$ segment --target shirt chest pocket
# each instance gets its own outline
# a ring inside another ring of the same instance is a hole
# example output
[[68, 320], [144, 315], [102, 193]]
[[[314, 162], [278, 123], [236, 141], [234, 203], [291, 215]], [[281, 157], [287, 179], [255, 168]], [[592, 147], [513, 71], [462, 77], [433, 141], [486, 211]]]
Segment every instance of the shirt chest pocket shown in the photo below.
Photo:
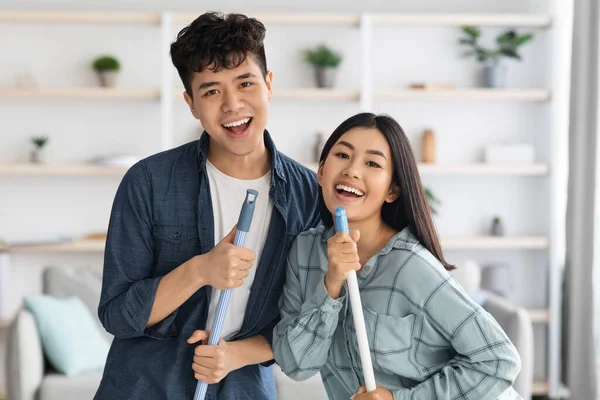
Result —
[[155, 276], [161, 276], [166, 274], [185, 262], [197, 255], [201, 253], [199, 238], [196, 226], [174, 225], [156, 225], [153, 229], [155, 252]]
[[[415, 314], [410, 314], [403, 317], [398, 317], [377, 313], [363, 306], [363, 311], [373, 366], [377, 370], [390, 374], [403, 375], [412, 364], [409, 362], [410, 350], [413, 344], [412, 342], [415, 319]], [[350, 325], [351, 337], [358, 351], [358, 345], [354, 323]]]

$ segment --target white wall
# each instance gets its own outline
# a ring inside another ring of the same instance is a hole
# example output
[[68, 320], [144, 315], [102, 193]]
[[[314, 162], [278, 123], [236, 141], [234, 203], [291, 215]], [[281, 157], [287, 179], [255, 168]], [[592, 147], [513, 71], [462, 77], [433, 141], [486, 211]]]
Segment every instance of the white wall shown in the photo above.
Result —
[[[40, 134], [51, 135], [47, 156], [49, 161], [73, 161], [116, 152], [127, 152], [145, 156], [160, 149], [160, 104], [156, 102], [115, 101], [29, 100], [0, 100], [0, 162], [26, 161], [30, 136]], [[160, 28], [149, 26], [121, 26], [0, 24], [0, 44], [0, 86], [11, 85], [15, 74], [27, 63], [43, 86], [95, 86], [95, 78], [88, 66], [93, 56], [106, 52], [116, 54], [122, 61], [123, 70], [120, 82], [121, 87], [160, 87]], [[540, 161], [547, 161], [548, 107], [543, 104], [460, 102], [375, 102], [376, 110], [395, 116], [411, 138], [418, 155], [421, 130], [431, 126], [437, 134], [438, 162], [472, 162], [481, 160], [482, 145], [503, 141], [529, 141], [538, 147]], [[112, 199], [118, 183], [118, 178], [42, 178], [0, 177], [0, 236], [33, 233], [60, 234], [78, 236], [106, 229]], [[444, 201], [436, 221], [442, 236], [486, 234], [494, 214], [503, 216], [508, 235], [544, 235], [548, 233], [548, 192], [544, 178], [494, 178], [429, 178], [424, 180]], [[373, 39], [373, 80], [375, 89], [401, 88], [413, 81], [449, 82], [461, 86], [475, 86], [477, 66], [473, 61], [459, 59], [458, 28], [375, 28]], [[357, 51], [359, 29], [318, 27], [267, 27], [267, 58], [275, 77], [275, 89], [312, 86], [311, 70], [301, 61], [299, 49], [323, 40], [342, 51], [346, 57], [338, 78], [338, 88], [358, 89], [360, 78], [360, 55]], [[273, 101], [269, 128], [280, 150], [303, 162], [310, 162], [314, 133], [318, 131], [331, 132], [343, 119], [360, 110], [358, 103], [343, 103]], [[242, 1], [229, 1], [226, 11], [382, 11], [537, 12], [545, 10], [545, 1], [374, 1], [367, 2], [335, 0], [326, 2], [311, 0], [283, 5], [277, 0], [264, 0], [242, 8]], [[478, 252], [447, 252], [449, 262], [460, 262], [468, 257], [485, 264], [509, 259], [514, 269], [518, 301], [528, 307], [546, 307], [545, 270], [548, 257], [541, 251]], [[39, 272], [44, 265], [83, 264], [101, 268], [101, 255], [69, 256], [16, 254], [13, 258], [10, 308], [16, 311], [23, 295], [40, 291]], [[535, 29], [536, 39], [522, 50], [524, 62], [510, 64], [509, 87], [545, 88], [549, 85], [548, 67], [550, 43], [546, 32]], [[148, 1], [142, 6], [136, 1], [31, 1], [3, 0], [1, 8], [24, 9], [191, 10], [191, 1]], [[192, 140], [198, 131], [196, 123], [182, 101], [175, 109], [174, 120], [177, 144]], [[203, 10], [222, 10], [220, 1], [203, 1]], [[544, 361], [540, 360], [536, 374], [542, 377]], [[497, 30], [484, 30], [487, 39], [494, 37]]]

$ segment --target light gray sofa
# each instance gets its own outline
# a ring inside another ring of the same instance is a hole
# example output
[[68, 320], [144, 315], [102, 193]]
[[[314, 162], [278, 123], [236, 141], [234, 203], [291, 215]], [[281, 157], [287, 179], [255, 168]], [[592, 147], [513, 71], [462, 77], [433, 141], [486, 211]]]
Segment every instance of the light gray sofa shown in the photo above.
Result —
[[[40, 339], [34, 316], [23, 307], [18, 313], [9, 330], [7, 358], [7, 400], [92, 400], [101, 379], [101, 371], [85, 373], [74, 377], [67, 377], [54, 371], [45, 360]], [[79, 296], [95, 318], [97, 314], [97, 307], [100, 299], [101, 279], [99, 273], [84, 268], [70, 268], [48, 267], [43, 274], [43, 293], [58, 297]], [[275, 364], [274, 375], [279, 399], [292, 400], [302, 400], [309, 398], [316, 400], [327, 400], [319, 374], [306, 381], [296, 382], [286, 377]], [[103, 329], [99, 321], [97, 321], [98, 327], [106, 336], [111, 341], [113, 337]]]
[[[67, 377], [52, 370], [44, 358], [41, 342], [33, 315], [25, 309], [21, 309], [9, 329], [7, 361], [7, 400], [89, 400], [93, 398], [101, 378], [101, 372], [92, 372], [73, 377]], [[503, 328], [521, 355], [522, 370], [513, 387], [526, 399], [531, 399], [531, 385], [533, 374], [533, 337], [531, 323], [527, 310], [516, 307], [500, 297], [490, 295], [484, 306], [496, 319]], [[80, 297], [95, 317], [100, 296], [101, 280], [99, 273], [86, 269], [50, 267], [43, 272], [43, 290], [45, 294], [61, 297], [74, 296]], [[296, 382], [285, 376], [275, 364], [274, 374], [279, 400], [303, 400], [309, 398], [315, 400], [323, 400], [328, 399], [318, 374], [306, 381]], [[112, 340], [111, 336], [102, 329], [99, 321], [96, 321], [108, 339]]]

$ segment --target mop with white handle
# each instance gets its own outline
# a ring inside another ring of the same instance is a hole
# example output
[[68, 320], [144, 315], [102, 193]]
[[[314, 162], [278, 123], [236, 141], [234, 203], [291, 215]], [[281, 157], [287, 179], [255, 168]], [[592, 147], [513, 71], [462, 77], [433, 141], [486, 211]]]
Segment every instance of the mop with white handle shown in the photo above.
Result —
[[[248, 189], [246, 195], [239, 217], [236, 229], [236, 233], [233, 244], [241, 247], [245, 246], [246, 236], [249, 231], [253, 216], [256, 200], [258, 193], [256, 190]], [[209, 345], [216, 345], [219, 343], [221, 334], [231, 295], [231, 288], [221, 291], [215, 314], [213, 323], [208, 342]], [[198, 381], [194, 398], [194, 400], [204, 400], [208, 386], [207, 382]]]
[[[376, 385], [372, 363], [362, 306], [357, 278], [356, 271], [352, 270], [347, 273], [347, 283], [350, 299], [353, 318], [355, 325], [360, 357], [363, 371], [366, 390], [369, 392], [376, 390]], [[345, 208], [339, 207], [335, 210], [336, 226], [338, 232], [342, 231], [350, 234]]]

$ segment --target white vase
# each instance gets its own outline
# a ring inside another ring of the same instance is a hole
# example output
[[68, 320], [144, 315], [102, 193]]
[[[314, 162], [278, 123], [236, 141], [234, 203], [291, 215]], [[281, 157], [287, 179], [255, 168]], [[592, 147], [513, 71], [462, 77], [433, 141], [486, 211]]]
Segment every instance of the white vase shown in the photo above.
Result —
[[330, 67], [315, 67], [315, 75], [316, 83], [318, 88], [333, 88], [335, 84], [336, 72], [336, 68]]
[[97, 75], [98, 75], [99, 82], [102, 87], [115, 87], [117, 83], [118, 77], [118, 72], [116, 71], [98, 71]]
[[499, 61], [495, 61], [489, 63], [484, 66], [484, 83], [487, 88], [504, 88], [506, 85], [507, 70], [507, 66], [503, 63]]
[[43, 163], [44, 161], [44, 153], [42, 149], [33, 149], [30, 154], [30, 162], [35, 163]]

